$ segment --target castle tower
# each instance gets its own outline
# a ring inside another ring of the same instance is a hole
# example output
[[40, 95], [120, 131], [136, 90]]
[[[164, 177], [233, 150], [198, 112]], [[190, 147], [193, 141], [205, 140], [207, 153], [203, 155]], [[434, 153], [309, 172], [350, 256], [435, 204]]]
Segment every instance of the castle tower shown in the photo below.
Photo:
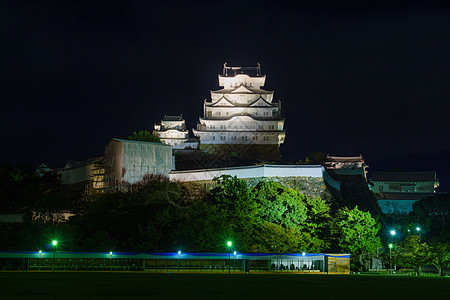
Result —
[[204, 100], [204, 116], [199, 119], [197, 130], [193, 129], [194, 135], [200, 139], [200, 149], [219, 154], [229, 154], [234, 152], [244, 159], [265, 160], [274, 160], [280, 158], [279, 146], [285, 140], [284, 120], [281, 115], [281, 101], [273, 102], [274, 92], [262, 89], [265, 83], [266, 76], [261, 74], [260, 64], [256, 67], [228, 67], [225, 62], [222, 75], [219, 75], [219, 86], [224, 88], [211, 92], [211, 101]]
[[167, 116], [166, 114], [160, 123], [154, 124], [154, 129], [153, 134], [159, 137], [162, 142], [173, 147], [173, 149], [185, 149], [185, 144], [188, 140], [188, 131], [186, 130], [185, 121], [182, 116]]

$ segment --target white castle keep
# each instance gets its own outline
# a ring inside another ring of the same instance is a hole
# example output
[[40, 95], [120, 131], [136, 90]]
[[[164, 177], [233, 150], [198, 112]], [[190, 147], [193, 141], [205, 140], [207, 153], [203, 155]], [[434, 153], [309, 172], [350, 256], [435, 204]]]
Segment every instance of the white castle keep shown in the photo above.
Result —
[[254, 159], [277, 159], [279, 155], [279, 146], [285, 141], [284, 119], [281, 114], [281, 101], [273, 101], [274, 92], [262, 89], [265, 83], [266, 76], [261, 74], [261, 69], [259, 64], [255, 67], [228, 67], [225, 62], [222, 75], [219, 75], [219, 85], [222, 89], [211, 91], [211, 101], [204, 100], [204, 116], [199, 118], [199, 123], [193, 133], [199, 140], [201, 149], [215, 152], [220, 151], [221, 146], [228, 145], [224, 152], [235, 151], [244, 157]]

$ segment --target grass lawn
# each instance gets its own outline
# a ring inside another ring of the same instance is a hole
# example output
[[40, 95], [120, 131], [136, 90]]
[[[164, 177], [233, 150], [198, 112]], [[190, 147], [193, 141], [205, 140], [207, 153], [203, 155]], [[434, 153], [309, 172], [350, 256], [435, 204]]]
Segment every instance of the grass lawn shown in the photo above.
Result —
[[47, 299], [88, 298], [115, 298], [119, 299], [134, 298], [161, 299], [263, 299], [298, 299], [306, 297], [313, 299], [334, 299], [338, 298], [355, 299], [450, 299], [450, 278], [428, 277], [335, 275], [324, 275], [242, 274], [221, 274], [131, 273], [86, 272], [44, 273], [30, 272], [26, 273], [14, 272], [0, 272], [0, 299], [32, 299], [43, 298]]

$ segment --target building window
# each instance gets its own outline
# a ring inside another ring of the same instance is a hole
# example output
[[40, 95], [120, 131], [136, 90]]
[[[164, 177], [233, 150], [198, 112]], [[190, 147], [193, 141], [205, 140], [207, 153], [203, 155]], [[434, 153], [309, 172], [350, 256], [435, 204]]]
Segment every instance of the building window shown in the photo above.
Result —
[[215, 136], [213, 134], [212, 139], [213, 140], [215, 140]]

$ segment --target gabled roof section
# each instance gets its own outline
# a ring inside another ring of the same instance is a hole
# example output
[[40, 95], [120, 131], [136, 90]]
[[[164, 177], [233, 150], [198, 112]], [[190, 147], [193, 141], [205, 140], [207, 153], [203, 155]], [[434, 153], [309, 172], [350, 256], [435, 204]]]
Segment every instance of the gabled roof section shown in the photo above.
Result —
[[374, 172], [372, 181], [383, 181], [404, 182], [437, 181], [436, 172]]
[[232, 91], [230, 92], [233, 93], [255, 93], [248, 88], [242, 85], [238, 87]]
[[209, 106], [234, 106], [236, 105], [232, 103], [225, 97], [220, 97], [222, 98], [211, 105]]
[[271, 107], [274, 107], [275, 105], [268, 102], [261, 97], [255, 101], [248, 106], [254, 107], [257, 106]]

